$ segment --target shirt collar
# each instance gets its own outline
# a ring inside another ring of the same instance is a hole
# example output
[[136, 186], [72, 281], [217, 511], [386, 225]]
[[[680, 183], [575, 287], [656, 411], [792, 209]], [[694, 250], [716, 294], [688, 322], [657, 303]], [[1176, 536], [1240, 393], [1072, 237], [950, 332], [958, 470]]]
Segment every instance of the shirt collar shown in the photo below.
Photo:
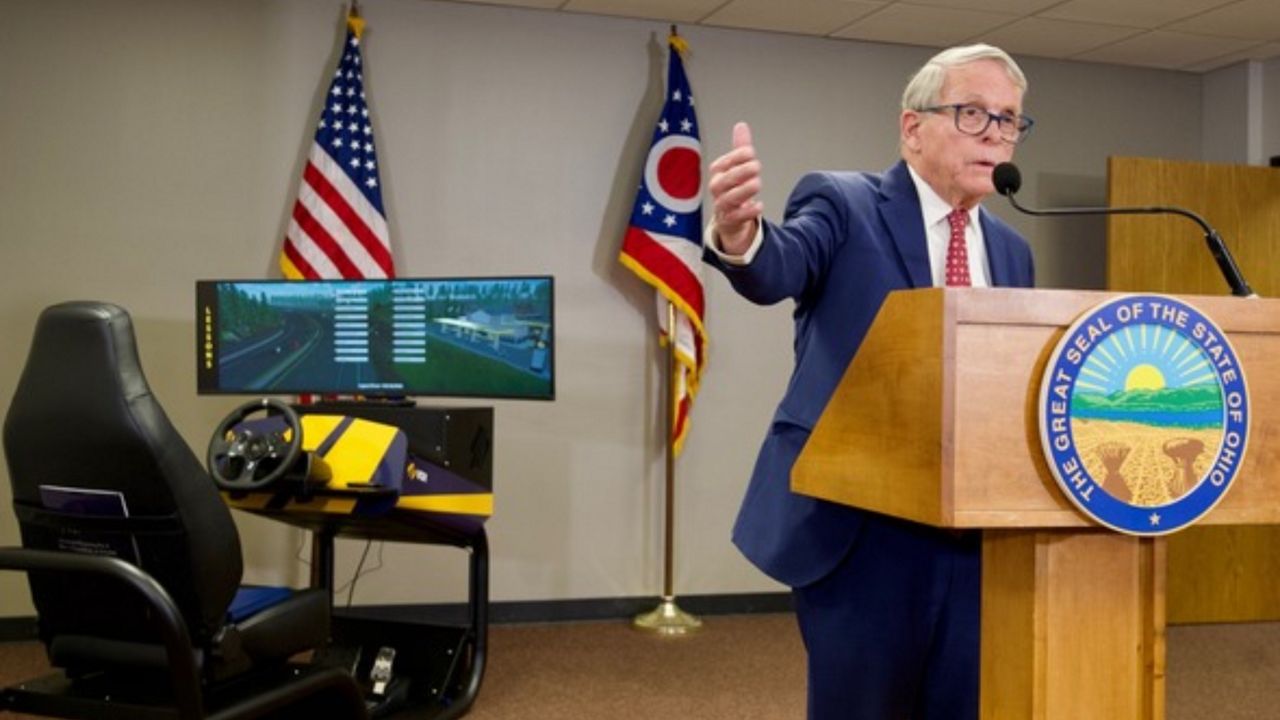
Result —
[[[926, 228], [931, 227], [938, 223], [943, 222], [953, 209], [947, 202], [943, 200], [909, 163], [907, 166], [921, 204], [922, 214]], [[976, 203], [968, 212], [969, 216], [969, 226], [978, 228], [979, 216], [979, 207]]]

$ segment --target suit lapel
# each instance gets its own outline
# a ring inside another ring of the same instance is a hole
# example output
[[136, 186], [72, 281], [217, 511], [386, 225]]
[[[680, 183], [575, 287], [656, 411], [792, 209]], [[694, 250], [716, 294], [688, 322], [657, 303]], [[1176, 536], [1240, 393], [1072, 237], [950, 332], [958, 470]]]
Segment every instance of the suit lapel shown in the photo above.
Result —
[[881, 188], [881, 201], [878, 207], [882, 219], [889, 230], [900, 258], [907, 271], [911, 286], [915, 288], [932, 286], [932, 282], [927, 243], [921, 212], [920, 203], [905, 162], [900, 161], [885, 173]]

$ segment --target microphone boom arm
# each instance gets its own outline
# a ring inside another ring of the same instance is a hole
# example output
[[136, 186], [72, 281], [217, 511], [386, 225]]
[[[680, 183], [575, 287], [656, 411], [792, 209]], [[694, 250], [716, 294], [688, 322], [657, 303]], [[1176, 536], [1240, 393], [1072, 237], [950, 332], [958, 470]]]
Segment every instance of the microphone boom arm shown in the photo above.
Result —
[[1241, 297], [1256, 295], [1244, 278], [1238, 266], [1219, 233], [1214, 229], [1198, 214], [1182, 208], [1157, 206], [1138, 207], [1078, 208], [1037, 209], [1026, 208], [1016, 201], [1014, 188], [1005, 188], [1002, 192], [1016, 209], [1024, 213], [1036, 216], [1053, 216], [1095, 214], [1101, 211], [1106, 214], [1175, 214], [1188, 218], [1197, 223], [1205, 233], [1205, 241], [1221, 272], [1231, 289], [1233, 295]]

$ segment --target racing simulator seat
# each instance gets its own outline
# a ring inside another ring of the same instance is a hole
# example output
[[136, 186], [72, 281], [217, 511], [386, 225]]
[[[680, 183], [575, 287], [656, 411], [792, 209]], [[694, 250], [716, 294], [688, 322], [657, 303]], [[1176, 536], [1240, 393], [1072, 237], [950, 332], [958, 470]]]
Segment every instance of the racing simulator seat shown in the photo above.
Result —
[[324, 648], [330, 628], [330, 603], [324, 590], [272, 591], [239, 589], [243, 565], [237, 531], [215, 485], [151, 393], [139, 362], [131, 320], [123, 309], [104, 303], [72, 302], [46, 308], [37, 322], [30, 353], [4, 421], [3, 440], [23, 547], [0, 549], [0, 569], [26, 572], [38, 619], [39, 634], [55, 673], [0, 690], [0, 710], [66, 717], [98, 718], [367, 717], [365, 703], [353, 678], [345, 670], [291, 660], [300, 652]]

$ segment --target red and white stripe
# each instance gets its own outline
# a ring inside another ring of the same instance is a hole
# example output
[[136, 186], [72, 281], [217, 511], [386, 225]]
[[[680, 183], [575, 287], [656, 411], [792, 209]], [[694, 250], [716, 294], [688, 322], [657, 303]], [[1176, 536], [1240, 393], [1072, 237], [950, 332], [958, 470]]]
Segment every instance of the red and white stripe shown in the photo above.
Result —
[[[693, 399], [697, 394], [705, 364], [704, 288], [702, 280], [701, 248], [686, 238], [647, 231], [630, 225], [626, 232], [620, 255], [621, 262], [655, 288], [655, 296], [659, 326], [663, 339], [674, 335], [678, 371], [674, 379], [674, 416], [672, 420], [672, 439], [675, 451], [680, 452], [688, 430], [688, 421]], [[675, 304], [675, 333], [668, 330], [668, 304]]]
[[313, 142], [286, 233], [281, 261], [282, 272], [291, 279], [354, 279], [385, 278], [395, 276], [386, 218], [371, 205], [353, 181], [323, 148]]

